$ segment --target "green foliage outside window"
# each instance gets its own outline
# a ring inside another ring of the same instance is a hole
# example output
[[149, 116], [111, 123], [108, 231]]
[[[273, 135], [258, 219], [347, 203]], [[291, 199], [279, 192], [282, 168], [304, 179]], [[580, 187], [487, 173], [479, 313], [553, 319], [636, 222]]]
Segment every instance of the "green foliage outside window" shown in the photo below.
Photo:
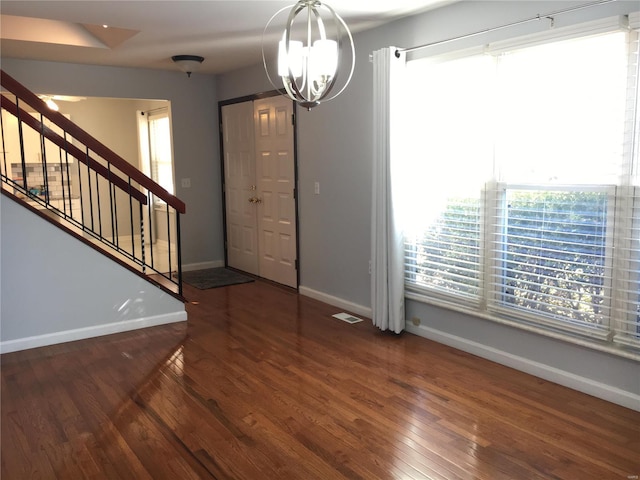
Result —
[[559, 318], [601, 324], [603, 315], [603, 300], [605, 284], [605, 256], [606, 238], [607, 194], [598, 192], [512, 191], [507, 192], [508, 207], [506, 222], [504, 277], [504, 303], [535, 311]]
[[[605, 264], [607, 205], [607, 193], [597, 192], [510, 190], [506, 193], [504, 214], [491, 245], [497, 281], [500, 286], [498, 304], [531, 311], [564, 320], [601, 324], [604, 312]], [[422, 237], [407, 244], [407, 258], [412, 260], [408, 281], [417, 285], [436, 289], [443, 292], [479, 295], [481, 264], [481, 233], [479, 200], [472, 198], [456, 198], [447, 200], [447, 207], [425, 231]]]

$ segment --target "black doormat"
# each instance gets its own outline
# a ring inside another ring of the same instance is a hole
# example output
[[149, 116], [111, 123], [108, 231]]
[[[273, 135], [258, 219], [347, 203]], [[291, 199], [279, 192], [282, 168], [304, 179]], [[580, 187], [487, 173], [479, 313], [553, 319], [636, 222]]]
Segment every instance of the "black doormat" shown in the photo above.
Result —
[[207, 289], [245, 283], [254, 282], [253, 278], [223, 267], [215, 268], [183, 272], [182, 277], [182, 281], [199, 289]]

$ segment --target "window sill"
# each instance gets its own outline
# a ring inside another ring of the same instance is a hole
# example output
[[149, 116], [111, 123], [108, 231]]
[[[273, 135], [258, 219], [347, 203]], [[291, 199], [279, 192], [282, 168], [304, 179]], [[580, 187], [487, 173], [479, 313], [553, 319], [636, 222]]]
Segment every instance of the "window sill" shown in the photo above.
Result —
[[441, 300], [432, 298], [422, 293], [410, 290], [405, 290], [405, 298], [411, 300], [464, 314], [473, 317], [489, 321], [529, 332], [563, 341], [584, 347], [640, 362], [640, 352], [614, 343], [597, 340], [549, 329], [547, 329], [528, 323], [524, 323], [495, 316], [488, 313], [484, 313], [470, 309]]

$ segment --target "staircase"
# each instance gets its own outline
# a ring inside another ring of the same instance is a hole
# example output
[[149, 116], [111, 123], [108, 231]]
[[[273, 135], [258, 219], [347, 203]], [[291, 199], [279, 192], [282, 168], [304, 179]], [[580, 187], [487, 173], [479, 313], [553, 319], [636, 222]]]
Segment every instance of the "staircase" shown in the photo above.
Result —
[[5, 72], [0, 70], [2, 87], [0, 124], [2, 155], [0, 162], [1, 190], [3, 195], [12, 199], [132, 272], [177, 298], [183, 301], [180, 237], [180, 215], [185, 213], [185, 204], [60, 113], [49, 109], [45, 102]]

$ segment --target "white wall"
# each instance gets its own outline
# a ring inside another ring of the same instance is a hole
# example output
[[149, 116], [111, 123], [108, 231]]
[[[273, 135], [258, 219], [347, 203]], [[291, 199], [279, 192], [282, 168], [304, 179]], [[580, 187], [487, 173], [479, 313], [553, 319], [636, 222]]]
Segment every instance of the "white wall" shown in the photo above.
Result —
[[7, 197], [0, 195], [0, 213], [2, 221], [0, 235], [1, 256], [0, 261], [0, 349], [2, 353], [162, 324], [187, 320], [184, 303], [124, 268]]
[[[353, 82], [341, 96], [308, 112], [299, 110], [298, 125], [301, 291], [313, 293], [337, 305], [352, 305], [355, 312], [366, 312], [371, 304], [369, 277], [372, 155], [372, 67], [368, 57], [373, 51], [386, 46], [412, 47], [482, 30], [581, 4], [586, 2], [499, 1], [495, 2], [464, 1], [355, 35], [357, 58]], [[422, 327], [410, 328], [413, 333], [433, 338], [549, 379], [625, 405], [640, 408], [640, 379], [638, 362], [433, 307], [409, 299], [407, 303], [407, 318], [418, 315], [422, 320]], [[218, 98], [223, 100], [271, 89], [258, 66], [218, 77]], [[557, 26], [610, 16], [638, 10], [638, 3], [620, 1], [556, 18]], [[460, 48], [547, 28], [549, 23], [540, 21], [460, 42], [447, 48]], [[317, 180], [321, 185], [321, 195], [313, 195], [313, 184]]]

